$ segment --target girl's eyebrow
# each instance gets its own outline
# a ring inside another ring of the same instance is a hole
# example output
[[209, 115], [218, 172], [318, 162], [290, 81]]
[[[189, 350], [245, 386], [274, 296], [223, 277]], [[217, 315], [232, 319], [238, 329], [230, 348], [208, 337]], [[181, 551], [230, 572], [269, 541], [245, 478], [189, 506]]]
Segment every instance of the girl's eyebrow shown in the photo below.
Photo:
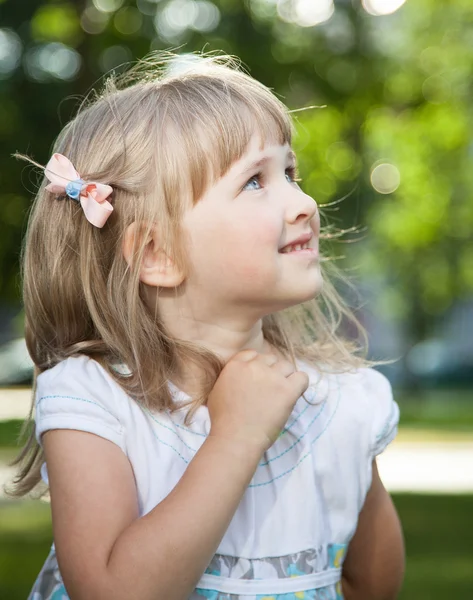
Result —
[[[253, 161], [245, 166], [242, 171], [237, 174], [238, 179], [249, 174], [251, 172], [263, 166], [274, 158], [273, 156], [265, 155], [255, 161]], [[296, 160], [296, 156], [292, 149], [288, 149], [286, 160], [287, 158], [295, 162]]]

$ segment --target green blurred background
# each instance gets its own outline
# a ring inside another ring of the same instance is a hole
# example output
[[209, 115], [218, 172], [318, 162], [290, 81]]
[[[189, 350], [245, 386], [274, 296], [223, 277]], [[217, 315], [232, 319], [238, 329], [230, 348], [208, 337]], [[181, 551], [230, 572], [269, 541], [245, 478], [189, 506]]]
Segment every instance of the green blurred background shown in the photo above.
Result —
[[[24, 355], [19, 277], [19, 252], [29, 206], [38, 182], [37, 174], [10, 156], [18, 150], [45, 165], [50, 155], [53, 140], [77, 108], [83, 96], [111, 70], [119, 71], [151, 50], [177, 49], [178, 54], [200, 51], [222, 51], [239, 56], [252, 75], [273, 89], [294, 113], [297, 134], [294, 143], [299, 159], [303, 189], [317, 200], [325, 220], [348, 233], [330, 249], [358, 287], [360, 298], [350, 298], [369, 333], [372, 359], [397, 358], [396, 362], [384, 368], [403, 410], [398, 448], [448, 449], [462, 450], [466, 480], [473, 464], [473, 177], [472, 160], [473, 2], [469, 0], [177, 0], [86, 0], [82, 1], [0, 0], [0, 386], [0, 471], [14, 455], [20, 420], [2, 417], [2, 404], [31, 379], [31, 367]], [[407, 575], [401, 599], [473, 598], [473, 490], [466, 485], [450, 489], [446, 478], [444, 486], [424, 490], [394, 487], [394, 498], [404, 525], [407, 553]], [[51, 543], [49, 508], [44, 502], [15, 502], [0, 498], [0, 599], [25, 599]]]

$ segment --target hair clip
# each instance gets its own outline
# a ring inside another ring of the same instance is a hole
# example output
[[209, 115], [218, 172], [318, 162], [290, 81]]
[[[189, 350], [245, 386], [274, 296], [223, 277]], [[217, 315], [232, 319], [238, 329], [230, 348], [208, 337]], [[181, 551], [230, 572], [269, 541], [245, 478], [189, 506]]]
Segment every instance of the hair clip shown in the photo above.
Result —
[[61, 154], [55, 153], [51, 158], [45, 168], [45, 176], [51, 183], [46, 186], [47, 190], [53, 193], [60, 194], [65, 194], [72, 199], [80, 203], [87, 219], [91, 224], [99, 228], [102, 228], [113, 210], [113, 206], [107, 200], [113, 190], [109, 185], [92, 182], [85, 182], [77, 172], [69, 159]]

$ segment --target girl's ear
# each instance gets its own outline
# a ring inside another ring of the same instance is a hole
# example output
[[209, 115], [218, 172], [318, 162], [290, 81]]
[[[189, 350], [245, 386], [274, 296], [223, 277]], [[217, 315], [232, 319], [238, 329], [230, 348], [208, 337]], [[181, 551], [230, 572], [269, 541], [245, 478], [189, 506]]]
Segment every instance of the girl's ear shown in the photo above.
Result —
[[140, 280], [147, 285], [154, 287], [165, 287], [167, 288], [176, 287], [184, 281], [184, 275], [176, 266], [172, 259], [160, 245], [161, 240], [157, 226], [152, 226], [151, 230], [144, 231], [145, 227], [135, 222], [128, 226], [124, 234], [122, 249], [123, 254], [126, 261], [130, 267], [134, 267], [135, 259], [134, 255], [141, 241], [138, 236], [147, 235], [145, 243], [143, 258], [139, 269], [140, 273]]

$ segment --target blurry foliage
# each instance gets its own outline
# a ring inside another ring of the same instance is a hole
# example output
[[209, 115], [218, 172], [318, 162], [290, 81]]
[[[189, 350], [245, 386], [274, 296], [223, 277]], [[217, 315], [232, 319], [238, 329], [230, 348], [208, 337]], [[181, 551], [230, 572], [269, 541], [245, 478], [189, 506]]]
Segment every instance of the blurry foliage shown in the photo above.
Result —
[[76, 46], [83, 36], [83, 32], [81, 27], [76, 9], [70, 4], [47, 4], [38, 8], [31, 19], [31, 37], [36, 41], [59, 41], [72, 46]]
[[0, 598], [11, 600], [19, 600], [27, 597], [36, 578], [50, 550], [52, 541], [52, 532], [50, 508], [48, 503], [29, 500], [20, 502], [4, 501], [0, 502]]
[[471, 529], [461, 525], [470, 521], [473, 502], [473, 495], [439, 495], [393, 494], [393, 500], [403, 526], [407, 557], [405, 579], [399, 600], [434, 600], [444, 598], [453, 598], [466, 600], [470, 598], [473, 582], [473, 570], [471, 569], [473, 533]]
[[387, 277], [391, 284], [378, 305], [388, 307], [391, 313], [411, 320], [422, 334], [431, 316], [448, 308], [455, 299], [473, 295], [473, 184], [470, 99], [473, 63], [473, 4], [468, 0], [452, 0], [445, 4], [430, 0], [409, 0], [393, 15], [378, 17], [366, 14], [358, 0], [339, 0], [331, 19], [312, 27], [297, 26], [286, 17], [292, 0], [87, 0], [80, 2], [33, 0], [24, 3], [7, 0], [0, 2], [0, 173], [1, 182], [0, 205], [0, 295], [8, 302], [19, 300], [18, 259], [28, 205], [38, 182], [35, 174], [11, 158], [13, 151], [26, 152], [43, 164], [47, 161], [54, 137], [73, 114], [79, 100], [105, 73], [154, 50], [180, 47], [180, 51], [221, 50], [239, 56], [257, 79], [274, 89], [292, 109], [327, 105], [295, 113], [297, 128], [295, 147], [299, 154], [303, 188], [322, 205], [347, 196], [330, 215], [340, 227], [368, 224], [368, 234], [362, 243], [338, 246], [338, 250], [368, 275]]

